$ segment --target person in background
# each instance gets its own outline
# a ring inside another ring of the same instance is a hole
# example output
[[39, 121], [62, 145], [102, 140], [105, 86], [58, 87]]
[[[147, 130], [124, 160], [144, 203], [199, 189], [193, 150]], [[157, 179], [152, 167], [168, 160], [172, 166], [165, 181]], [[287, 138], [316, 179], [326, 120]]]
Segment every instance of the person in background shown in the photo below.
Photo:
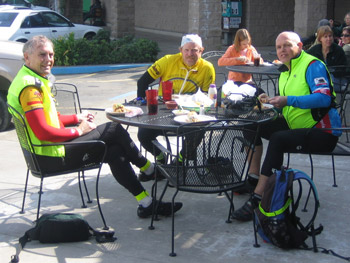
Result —
[[[182, 37], [181, 45], [179, 48], [179, 53], [171, 55], [166, 55], [158, 60], [152, 65], [148, 69], [137, 82], [137, 92], [138, 100], [145, 97], [145, 91], [148, 89], [149, 85], [157, 79], [160, 79], [160, 85], [158, 91], [160, 96], [162, 89], [161, 84], [162, 81], [172, 80], [173, 84], [173, 93], [178, 95], [181, 91], [181, 94], [192, 94], [196, 92], [198, 86], [203, 92], [207, 92], [210, 85], [211, 84], [215, 83], [215, 70], [213, 64], [201, 57], [204, 50], [201, 37], [196, 34], [188, 34]], [[152, 140], [156, 140], [157, 136], [162, 135], [164, 131], [144, 128], [139, 128], [138, 133], [138, 138], [141, 144], [148, 152], [153, 153], [153, 147]], [[154, 179], [154, 177], [148, 176], [141, 172], [139, 176], [140, 181], [148, 181]], [[164, 162], [164, 156], [157, 148], [155, 153], [157, 161]]]
[[[116, 180], [132, 194], [138, 202], [137, 215], [141, 218], [146, 218], [152, 214], [153, 200], [138, 180], [130, 163], [134, 164], [147, 174], [154, 174], [154, 165], [141, 154], [125, 129], [118, 123], [110, 122], [97, 126], [94, 122], [94, 116], [86, 111], [80, 114], [68, 115], [61, 115], [57, 112], [55, 100], [51, 92], [52, 84], [48, 78], [54, 63], [54, 45], [47, 37], [38, 35], [26, 42], [23, 48], [24, 59], [25, 63], [18, 73], [10, 86], [7, 99], [9, 104], [24, 116], [29, 126], [29, 132], [32, 142], [38, 145], [69, 141], [74, 142], [94, 140], [102, 140], [107, 144], [107, 151], [105, 160], [109, 165], [112, 173]], [[55, 172], [59, 166], [68, 169], [80, 168], [83, 164], [99, 160], [105, 151], [90, 146], [72, 145], [60, 146], [44, 147], [35, 148], [38, 162], [42, 164], [44, 171]], [[157, 201], [159, 215], [170, 216], [172, 211], [171, 204]], [[182, 208], [182, 203], [176, 203], [174, 212]], [[71, 129], [65, 126], [77, 125]]]
[[334, 33], [334, 35], [337, 40], [340, 40], [340, 38], [342, 31], [344, 27], [350, 26], [350, 12], [347, 12], [344, 17], [344, 21], [340, 26], [336, 26], [335, 27], [334, 22], [331, 18], [329, 21], [330, 21], [330, 26], [332, 29]]
[[[328, 26], [321, 26], [317, 32], [317, 42], [320, 43], [307, 50], [306, 52], [316, 57], [324, 62], [328, 68], [334, 66], [347, 65], [345, 54], [343, 49], [338, 45], [334, 42], [333, 33], [332, 29]], [[343, 74], [343, 69], [339, 68], [339, 69], [332, 70], [332, 78], [334, 85], [334, 89], [337, 93], [341, 90], [342, 78]]]
[[346, 26], [348, 27], [344, 27], [342, 33], [341, 38], [343, 45], [342, 47], [344, 51], [346, 58], [348, 67], [349, 65], [350, 67], [350, 26]]
[[[281, 67], [282, 72], [279, 79], [279, 96], [268, 98], [267, 94], [261, 94], [259, 97], [260, 101], [264, 101], [271, 104], [276, 108], [281, 110], [282, 114], [274, 120], [265, 124], [261, 124], [257, 136], [255, 151], [252, 157], [252, 161], [248, 173], [258, 174], [259, 178], [258, 183], [254, 190], [253, 194], [245, 204], [239, 209], [234, 211], [232, 217], [237, 220], [244, 221], [250, 221], [253, 217], [253, 210], [258, 204], [264, 191], [269, 176], [273, 174], [274, 169], [280, 170], [283, 163], [284, 153], [289, 152], [331, 152], [335, 147], [341, 132], [337, 131], [327, 131], [316, 128], [337, 128], [341, 127], [341, 120], [335, 105], [331, 80], [325, 64], [320, 60], [306, 53], [302, 48], [302, 43], [299, 36], [293, 32], [281, 32], [276, 39], [276, 50], [278, 58], [283, 64]], [[263, 151], [262, 137], [269, 141], [262, 167], [260, 168], [261, 159]], [[254, 140], [254, 138], [249, 138], [245, 136], [247, 140]], [[254, 125], [251, 129], [258, 129]]]
[[[251, 41], [251, 37], [249, 33], [246, 29], [240, 29], [235, 33], [234, 41], [233, 45], [229, 46], [225, 53], [218, 61], [218, 66], [244, 65], [248, 63], [254, 63], [254, 54], [258, 54], [257, 50], [252, 46]], [[254, 82], [253, 82], [251, 74], [241, 73], [230, 71], [228, 76], [228, 80], [233, 80], [238, 87], [242, 84], [247, 83], [255, 86]], [[260, 63], [264, 63], [261, 57], [260, 59]]]
[[317, 44], [318, 44], [316, 40], [317, 36], [317, 31], [319, 27], [324, 26], [329, 26], [331, 25], [329, 20], [327, 19], [322, 19], [319, 21], [314, 34], [306, 38], [302, 39], [303, 46], [304, 50], [306, 50]]
[[[102, 5], [100, 0], [94, 0], [94, 3], [90, 6], [89, 13], [88, 11], [85, 15], [84, 13], [83, 19], [84, 23], [87, 19], [91, 18], [95, 18], [97, 14], [95, 13], [100, 12], [101, 12], [102, 8]], [[103, 14], [99, 14], [97, 15], [101, 15]]]

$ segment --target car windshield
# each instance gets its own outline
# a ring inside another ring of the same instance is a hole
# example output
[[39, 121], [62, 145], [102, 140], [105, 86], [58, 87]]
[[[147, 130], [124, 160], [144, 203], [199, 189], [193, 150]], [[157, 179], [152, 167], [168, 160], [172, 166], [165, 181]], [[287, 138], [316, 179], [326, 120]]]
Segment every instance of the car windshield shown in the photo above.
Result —
[[0, 12], [0, 27], [10, 27], [18, 14], [18, 13], [9, 12], [9, 13], [4, 12]]
[[0, 0], [0, 2], [2, 2], [1, 4], [13, 5], [18, 6], [25, 6], [30, 7], [31, 3], [30, 5], [30, 2], [23, 0], [8, 0], [4, 1]]

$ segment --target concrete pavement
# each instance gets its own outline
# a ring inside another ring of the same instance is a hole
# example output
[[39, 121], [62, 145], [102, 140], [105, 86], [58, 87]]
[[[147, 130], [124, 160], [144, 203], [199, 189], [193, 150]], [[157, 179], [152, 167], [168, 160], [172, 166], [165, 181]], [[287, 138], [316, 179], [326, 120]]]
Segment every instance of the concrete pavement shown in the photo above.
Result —
[[[70, 263], [77, 262], [91, 263], [110, 262], [136, 263], [141, 262], [243, 262], [251, 263], [266, 262], [345, 262], [333, 256], [301, 250], [282, 250], [264, 243], [259, 239], [261, 248], [253, 248], [254, 241], [252, 223], [234, 222], [230, 224], [225, 223], [229, 205], [223, 196], [180, 193], [175, 200], [184, 202], [184, 206], [175, 216], [175, 250], [179, 256], [173, 258], [169, 257], [171, 218], [163, 218], [155, 223], [156, 229], [152, 231], [148, 229], [150, 220], [138, 218], [136, 214], [137, 203], [131, 195], [115, 181], [107, 165], [104, 165], [100, 185], [101, 203], [108, 225], [115, 229], [117, 240], [113, 243], [98, 244], [93, 238], [86, 242], [53, 244], [42, 244], [37, 241], [30, 241], [20, 256], [20, 262]], [[0, 162], [0, 254], [1, 262], [9, 262], [11, 255], [15, 253], [15, 247], [20, 236], [31, 227], [36, 214], [39, 180], [31, 175], [29, 182], [25, 214], [19, 214], [22, 200], [26, 166], [13, 129], [0, 134], [1, 155]], [[331, 158], [327, 156], [314, 156], [315, 182], [321, 202], [315, 225], [324, 225], [324, 231], [317, 238], [318, 245], [333, 250], [341, 255], [350, 256], [350, 228], [349, 224], [350, 210], [348, 157], [336, 157], [337, 187], [332, 187], [332, 176]], [[105, 108], [115, 102], [120, 102], [135, 97], [136, 82], [146, 68], [139, 68], [108, 71], [90, 74], [67, 75], [57, 76], [57, 80], [74, 83], [78, 85], [83, 107], [92, 107]], [[41, 213], [54, 212], [68, 212], [81, 213], [92, 227], [102, 227], [95, 200], [85, 209], [80, 208], [81, 202], [78, 191], [76, 174], [47, 179], [44, 185]], [[292, 155], [291, 167], [310, 173], [310, 165], [306, 155]], [[94, 199], [95, 172], [88, 172], [87, 179], [90, 196]], [[235, 207], [240, 207], [249, 196], [239, 195], [234, 198]], [[96, 119], [97, 123], [107, 122], [103, 112], [99, 112]], [[131, 127], [129, 131], [133, 139], [136, 140], [136, 129]], [[164, 199], [169, 201], [174, 189], [170, 189]], [[145, 188], [150, 192], [152, 183], [144, 183]], [[176, 45], [167, 42], [163, 45], [176, 49]], [[300, 212], [301, 218], [307, 218], [308, 214]], [[311, 245], [311, 239], [306, 242]]]

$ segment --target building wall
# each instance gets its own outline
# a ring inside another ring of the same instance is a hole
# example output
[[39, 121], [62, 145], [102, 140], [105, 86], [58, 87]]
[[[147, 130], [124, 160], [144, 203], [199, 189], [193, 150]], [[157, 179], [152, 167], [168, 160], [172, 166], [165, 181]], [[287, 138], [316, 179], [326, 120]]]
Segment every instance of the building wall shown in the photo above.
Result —
[[111, 37], [115, 38], [122, 37], [126, 35], [133, 35], [135, 32], [135, 0], [102, 0], [102, 5], [105, 11], [104, 18], [107, 27], [111, 32]]
[[82, 14], [83, 5], [82, 1], [67, 1], [65, 5], [65, 11], [64, 16], [69, 18], [73, 23], [82, 23], [83, 21], [83, 12]]
[[294, 26], [294, 0], [280, 0], [276, 1], [266, 0], [248, 0], [243, 2], [243, 16], [242, 27], [244, 27], [250, 32], [252, 39], [253, 45], [258, 46], [269, 46], [275, 44], [275, 40], [278, 34], [283, 31], [288, 30], [293, 30]]
[[[148, 31], [165, 35], [180, 36], [187, 33], [197, 33], [202, 37], [206, 50], [212, 50], [220, 48], [222, 43], [221, 20], [221, 0], [127, 0], [101, 0], [105, 9], [105, 19], [107, 26], [111, 31], [112, 37], [119, 37], [129, 34], [134, 34], [135, 30]], [[302, 38], [314, 33], [316, 25], [321, 18], [333, 18], [342, 23], [345, 13], [350, 11], [350, 1], [348, 0], [269, 0], [243, 0], [243, 11], [242, 22], [239, 28], [247, 28], [251, 35], [255, 46], [267, 46], [274, 45], [276, 36], [281, 32], [287, 30], [296, 31]]]
[[306, 37], [311, 35], [315, 33], [316, 28], [319, 21], [327, 17], [327, 0], [295, 0], [294, 31], [298, 33], [302, 37]]
[[135, 0], [135, 24], [136, 28], [149, 30], [151, 29], [157, 31], [164, 31], [170, 34], [181, 34], [188, 30], [189, 4], [189, 0], [179, 0], [175, 1], [171, 0]]
[[350, 12], [350, 1], [348, 0], [337, 0], [336, 2], [335, 0], [334, 13], [334, 17], [329, 17], [341, 23], [345, 22], [344, 21], [344, 18], [346, 13]]
[[196, 33], [200, 35], [206, 48], [211, 49], [217, 48], [220, 44], [221, 34], [221, 0], [179, 0], [175, 1], [171, 0], [135, 0], [135, 26], [137, 30], [160, 32], [166, 34], [178, 36], [188, 33]]
[[189, 27], [187, 32], [191, 33], [195, 33], [199, 34], [202, 38], [204, 47], [208, 50], [216, 50], [221, 47], [221, 0], [189, 0], [189, 15], [188, 19]]

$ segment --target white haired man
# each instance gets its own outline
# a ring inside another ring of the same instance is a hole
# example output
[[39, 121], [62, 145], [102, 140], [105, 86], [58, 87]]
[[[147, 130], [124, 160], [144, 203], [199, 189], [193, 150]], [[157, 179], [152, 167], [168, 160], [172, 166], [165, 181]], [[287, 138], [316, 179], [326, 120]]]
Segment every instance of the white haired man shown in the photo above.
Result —
[[[190, 93], [195, 93], [198, 86], [202, 91], [207, 92], [210, 84], [215, 83], [215, 70], [213, 64], [201, 58], [201, 56], [204, 50], [201, 38], [195, 34], [188, 34], [182, 37], [181, 45], [179, 48], [179, 53], [170, 55], [166, 55], [158, 60], [152, 65], [148, 69], [137, 82], [137, 94], [138, 98], [145, 98], [145, 92], [150, 84], [157, 79], [161, 79], [161, 81], [165, 81], [173, 79], [173, 93], [178, 94], [181, 89], [181, 94]], [[155, 130], [151, 129], [139, 128], [138, 134], [138, 138], [142, 145], [148, 152], [153, 153], [153, 149], [152, 140], [156, 140], [156, 137], [164, 133], [160, 130]], [[157, 160], [161, 161], [165, 159], [157, 148], [155, 153]], [[152, 180], [152, 178], [141, 173], [138, 178], [142, 181]], [[161, 85], [158, 91], [161, 96]]]

